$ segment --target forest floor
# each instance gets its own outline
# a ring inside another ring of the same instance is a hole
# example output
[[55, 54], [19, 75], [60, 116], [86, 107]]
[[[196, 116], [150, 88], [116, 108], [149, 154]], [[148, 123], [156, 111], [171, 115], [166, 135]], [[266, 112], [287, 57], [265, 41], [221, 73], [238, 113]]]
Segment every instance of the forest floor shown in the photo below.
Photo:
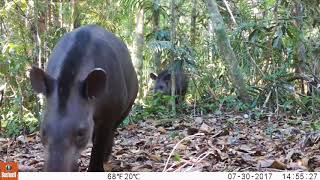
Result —
[[[166, 119], [156, 120], [150, 119], [120, 128], [115, 139], [115, 144], [109, 162], [105, 164], [105, 171], [138, 171], [143, 172], [154, 171], [158, 172], [165, 171], [243, 171], [320, 171], [320, 134], [311, 130], [311, 118], [300, 118], [287, 116], [277, 117], [271, 114], [265, 114], [255, 121], [253, 116], [247, 114], [221, 113], [197, 117], [183, 116], [176, 119]], [[14, 139], [0, 139], [0, 161], [17, 161], [21, 171], [42, 171], [44, 162], [43, 157], [43, 147], [40, 142], [39, 132], [25, 136], [20, 136]], [[91, 147], [88, 147], [81, 155], [79, 161], [80, 171], [85, 171], [89, 163]]]

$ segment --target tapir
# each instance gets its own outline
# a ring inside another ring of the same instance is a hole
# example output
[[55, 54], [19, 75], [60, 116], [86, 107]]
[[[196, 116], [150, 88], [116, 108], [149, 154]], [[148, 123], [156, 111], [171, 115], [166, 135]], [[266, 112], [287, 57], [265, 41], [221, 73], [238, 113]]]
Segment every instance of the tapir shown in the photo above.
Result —
[[45, 108], [40, 128], [41, 141], [45, 148], [45, 160], [44, 171], [78, 171], [78, 159], [82, 151], [92, 139], [92, 147], [90, 160], [88, 171], [104, 171], [103, 163], [107, 162], [112, 150], [114, 136], [116, 129], [128, 115], [134, 103], [138, 90], [138, 82], [136, 73], [133, 66], [127, 46], [116, 36], [112, 33], [96, 25], [86, 25], [64, 35], [58, 42], [49, 58], [45, 71], [34, 66], [30, 71], [30, 79], [33, 90], [37, 93], [42, 93], [45, 97]]
[[[152, 92], [156, 93], [160, 93], [166, 95], [171, 95], [171, 72], [169, 69], [165, 69], [159, 73], [159, 75], [154, 74], [156, 73], [150, 73], [150, 78], [155, 81], [154, 91]], [[187, 91], [188, 85], [188, 77], [182, 69], [180, 68], [175, 71], [175, 95], [179, 96], [178, 97], [176, 100], [176, 104], [181, 103], [181, 102], [184, 98]]]

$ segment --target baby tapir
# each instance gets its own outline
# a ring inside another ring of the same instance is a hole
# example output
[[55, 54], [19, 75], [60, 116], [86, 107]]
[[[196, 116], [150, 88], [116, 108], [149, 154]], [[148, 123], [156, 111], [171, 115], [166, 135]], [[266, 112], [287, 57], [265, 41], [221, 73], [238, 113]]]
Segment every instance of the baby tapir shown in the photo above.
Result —
[[47, 150], [44, 171], [77, 171], [78, 167], [77, 162], [80, 154], [92, 137], [93, 144], [88, 171], [104, 171], [103, 166], [103, 162], [107, 161], [112, 149], [114, 136], [114, 132], [119, 124], [127, 117], [130, 111], [138, 92], [138, 85], [137, 76], [132, 64], [128, 50], [125, 44], [113, 34], [96, 25], [88, 25], [77, 29], [65, 35], [58, 43], [50, 56], [46, 71], [33, 67], [30, 72], [30, 76], [31, 84], [35, 92], [44, 94], [46, 98], [46, 108], [40, 130], [42, 143]]
[[[167, 70], [164, 70], [157, 75], [154, 73], [150, 73], [150, 78], [156, 81], [155, 84], [154, 89], [154, 93], [161, 93], [165, 95], [171, 95], [171, 71]], [[179, 103], [184, 97], [187, 91], [188, 83], [188, 78], [184, 71], [181, 69], [177, 69], [175, 72], [175, 95], [177, 95], [179, 97], [176, 102]]]

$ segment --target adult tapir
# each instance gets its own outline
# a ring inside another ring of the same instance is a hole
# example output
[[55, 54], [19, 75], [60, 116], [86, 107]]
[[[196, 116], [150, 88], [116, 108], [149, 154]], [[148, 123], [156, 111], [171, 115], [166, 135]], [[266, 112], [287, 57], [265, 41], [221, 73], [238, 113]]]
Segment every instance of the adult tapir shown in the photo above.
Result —
[[114, 136], [114, 132], [119, 124], [127, 117], [130, 111], [138, 92], [138, 85], [137, 76], [133, 66], [131, 60], [127, 47], [122, 41], [113, 34], [96, 25], [87, 25], [74, 30], [63, 36], [54, 49], [49, 59], [47, 66], [46, 71], [33, 67], [30, 72], [30, 76], [31, 84], [35, 92], [44, 94], [46, 98], [46, 108], [40, 130], [41, 136], [41, 140], [46, 150], [45, 171], [78, 171], [77, 161], [81, 152], [92, 138], [93, 145], [91, 155], [88, 171], [104, 171], [103, 166], [103, 162], [107, 161], [112, 149]]

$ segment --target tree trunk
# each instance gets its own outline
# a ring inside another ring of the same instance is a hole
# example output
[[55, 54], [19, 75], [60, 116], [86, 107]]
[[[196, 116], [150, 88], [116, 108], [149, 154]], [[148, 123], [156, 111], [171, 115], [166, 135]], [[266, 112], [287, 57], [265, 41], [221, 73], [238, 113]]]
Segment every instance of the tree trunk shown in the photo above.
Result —
[[42, 58], [41, 45], [40, 31], [39, 24], [40, 19], [38, 17], [38, 1], [35, 1], [34, 10], [34, 15], [35, 19], [34, 22], [34, 29], [33, 34], [34, 40], [36, 44], [35, 52], [36, 50], [35, 57], [37, 58], [35, 58], [38, 64], [39, 69], [40, 68], [43, 68], [41, 58]]
[[217, 44], [220, 51], [222, 57], [224, 57], [226, 65], [227, 66], [229, 70], [229, 74], [233, 85], [236, 89], [237, 95], [239, 96], [240, 100], [244, 102], [245, 103], [249, 103], [250, 102], [250, 98], [246, 89], [244, 80], [242, 75], [240, 69], [239, 65], [233, 50], [230, 44], [230, 40], [227, 36], [225, 28], [223, 21], [223, 19], [218, 9], [218, 7], [215, 1], [216, 0], [207, 0], [207, 3], [208, 11], [213, 23], [213, 27], [215, 34], [217, 38]]
[[[57, 28], [61, 27], [61, 23], [59, 17], [59, 13], [60, 5], [61, 3], [56, 1], [55, 4], [55, 6], [51, 8], [53, 9], [51, 10], [52, 18], [52, 25], [56, 28]], [[57, 7], [59, 8], [54, 8], [56, 7]]]
[[[35, 1], [33, 16], [34, 14], [34, 18], [33, 33], [34, 41], [36, 45], [35, 51], [35, 55], [36, 64], [37, 62], [39, 68], [44, 68], [42, 61], [41, 62], [42, 56], [41, 44], [40, 31], [39, 25], [38, 10], [38, 0]], [[39, 113], [41, 108], [43, 104], [43, 100], [44, 100], [43, 96], [39, 96], [39, 100], [37, 100], [36, 111], [37, 112], [36, 116], [39, 120], [40, 118], [40, 113]]]
[[45, 64], [47, 63], [49, 54], [48, 47], [48, 36], [47, 34], [50, 30], [51, 25], [52, 27], [51, 14], [51, 0], [47, 0], [47, 11], [45, 13], [46, 17], [45, 15], [45, 21], [44, 25], [45, 27], [43, 42], [43, 58], [45, 62]]
[[59, 8], [58, 13], [59, 11], [59, 17], [60, 27], [64, 27], [63, 24], [64, 24], [63, 19], [63, 4], [62, 0], [60, 0], [59, 4]]
[[[295, 68], [295, 72], [298, 74], [305, 73], [306, 57], [306, 50], [301, 38], [299, 41], [295, 49], [294, 58], [296, 67]], [[302, 33], [303, 26], [302, 25], [302, 16], [303, 10], [302, 6], [299, 2], [295, 2], [293, 3], [292, 12], [292, 16], [298, 18], [294, 18], [293, 23], [294, 26]], [[305, 88], [304, 81], [302, 78], [300, 81], [301, 94], [305, 94]], [[311, 93], [309, 92], [309, 88], [308, 87], [307, 93]], [[310, 84], [306, 85], [309, 86], [309, 85]]]
[[76, 28], [80, 26], [80, 16], [78, 8], [79, 4], [78, 6], [79, 3], [78, 0], [72, 0], [71, 2], [72, 8], [71, 13], [72, 13], [71, 17], [71, 21], [70, 30], [71, 31]]
[[191, 16], [191, 23], [190, 38], [190, 43], [192, 48], [194, 48], [195, 44], [196, 34], [196, 26], [197, 10], [196, 12], [197, 8], [197, 0], [193, 0], [193, 4]]
[[51, 27], [52, 25], [52, 15], [53, 13], [51, 5], [51, 0], [47, 0], [47, 9], [48, 7], [47, 12], [47, 18], [48, 16], [47, 22], [47, 26]]
[[143, 62], [143, 56], [144, 36], [144, 9], [142, 9], [138, 11], [136, 18], [136, 27], [135, 36], [133, 44], [132, 58], [134, 66], [138, 76], [140, 88], [138, 97], [143, 97], [143, 87], [142, 83], [143, 81], [143, 75], [142, 77], [143, 71], [142, 72]]
[[[153, 3], [155, 8], [153, 10], [153, 16], [152, 14], [153, 22], [153, 31], [155, 35], [160, 29], [160, 7], [159, 9], [160, 4], [160, 0], [154, 0]], [[161, 58], [161, 52], [159, 52], [155, 51], [153, 55], [154, 63], [154, 70], [157, 74], [158, 73], [160, 72]]]
[[[171, 63], [172, 67], [171, 68], [171, 95], [174, 96], [175, 96], [175, 88], [176, 90], [175, 83], [176, 79], [175, 74], [175, 69], [174, 62], [176, 58], [175, 50], [176, 32], [176, 20], [177, 16], [176, 11], [176, 4], [175, 0], [172, 0], [171, 3], [171, 39], [172, 48], [171, 51]], [[176, 109], [176, 107], [175, 98], [172, 98], [172, 110], [175, 115]]]
[[207, 49], [208, 53], [208, 59], [209, 63], [210, 61], [214, 62], [215, 58], [214, 60], [214, 53], [213, 55], [214, 48], [214, 44], [213, 46], [214, 41], [214, 37], [213, 24], [212, 20], [209, 20], [208, 25], [208, 32], [207, 39], [208, 37], [206, 44], [207, 42], [208, 51]]

